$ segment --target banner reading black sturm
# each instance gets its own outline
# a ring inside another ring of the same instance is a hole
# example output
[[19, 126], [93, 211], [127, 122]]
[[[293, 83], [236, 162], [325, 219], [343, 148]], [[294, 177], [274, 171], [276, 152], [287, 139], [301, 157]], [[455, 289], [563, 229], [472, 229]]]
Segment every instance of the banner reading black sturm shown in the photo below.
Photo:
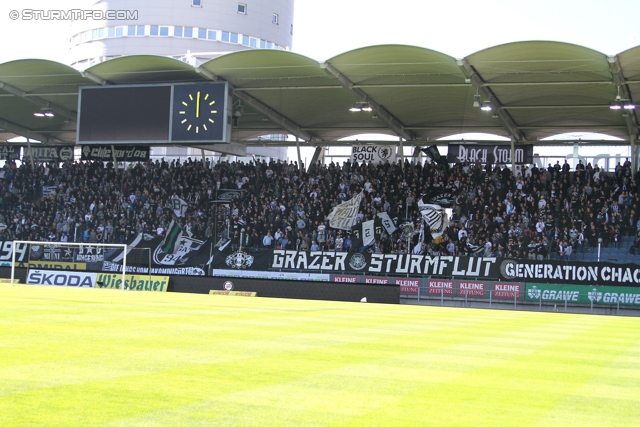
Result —
[[[447, 162], [452, 163], [465, 162], [474, 163], [478, 161], [483, 164], [494, 164], [498, 163], [507, 164], [511, 164], [511, 147], [506, 145], [474, 144], [450, 144], [448, 147]], [[515, 164], [533, 164], [533, 145], [521, 146], [515, 147]]]

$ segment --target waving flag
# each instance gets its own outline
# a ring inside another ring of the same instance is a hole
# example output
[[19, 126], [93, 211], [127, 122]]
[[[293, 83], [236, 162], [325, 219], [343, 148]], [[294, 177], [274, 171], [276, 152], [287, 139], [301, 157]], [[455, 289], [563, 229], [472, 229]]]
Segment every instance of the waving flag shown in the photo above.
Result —
[[350, 200], [335, 207], [328, 217], [330, 227], [350, 231], [353, 225], [355, 225], [361, 202], [363, 198], [363, 192], [361, 192]]
[[430, 204], [425, 204], [419, 199], [418, 204], [423, 219], [429, 227], [433, 238], [435, 238], [442, 235], [445, 229], [448, 225], [448, 223], [444, 209], [440, 205]]
[[185, 214], [188, 207], [188, 203], [182, 199], [175, 195], [174, 194], [171, 198], [172, 208], [176, 217], [183, 217]]

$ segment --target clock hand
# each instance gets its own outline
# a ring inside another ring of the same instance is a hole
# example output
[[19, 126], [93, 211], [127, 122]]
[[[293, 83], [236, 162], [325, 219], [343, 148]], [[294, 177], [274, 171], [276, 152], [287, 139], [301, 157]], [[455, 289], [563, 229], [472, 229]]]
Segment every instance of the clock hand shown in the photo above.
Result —
[[196, 118], [199, 118], [200, 106], [200, 91], [197, 92], [196, 105]]

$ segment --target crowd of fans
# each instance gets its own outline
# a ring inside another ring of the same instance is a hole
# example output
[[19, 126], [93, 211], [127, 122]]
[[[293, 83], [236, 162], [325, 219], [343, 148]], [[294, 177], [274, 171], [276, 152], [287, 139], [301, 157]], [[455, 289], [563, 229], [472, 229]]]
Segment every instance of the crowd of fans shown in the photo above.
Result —
[[[0, 240], [21, 240], [120, 243], [129, 241], [139, 233], [164, 235], [174, 215], [171, 199], [175, 195], [189, 204], [185, 215], [177, 219], [184, 231], [195, 238], [216, 240], [226, 238], [248, 250], [273, 249], [345, 251], [471, 255], [542, 259], [552, 254], [569, 257], [572, 252], [590, 250], [600, 238], [604, 245], [615, 245], [622, 235], [640, 235], [640, 192], [629, 161], [619, 164], [613, 173], [605, 173], [581, 161], [573, 172], [566, 162], [545, 168], [525, 167], [515, 173], [507, 165], [456, 164], [449, 169], [431, 162], [412, 164], [408, 161], [389, 164], [314, 164], [307, 171], [294, 162], [219, 162], [211, 165], [189, 159], [185, 161], [153, 161], [131, 164], [124, 170], [115, 170], [113, 163], [93, 162], [73, 162], [16, 166], [10, 162], [5, 165], [0, 183]], [[372, 245], [357, 248], [350, 232], [331, 228], [326, 218], [336, 205], [351, 199], [362, 191], [364, 195], [357, 221], [373, 220], [378, 212], [387, 212], [398, 224], [413, 223], [415, 231], [408, 236], [402, 226], [390, 235], [384, 229]], [[452, 195], [450, 224], [441, 236], [433, 238], [429, 232], [419, 233], [423, 223], [417, 203], [444, 192]], [[243, 190], [240, 196], [227, 204], [215, 203], [219, 193], [228, 189]], [[638, 238], [631, 249], [640, 251]]]

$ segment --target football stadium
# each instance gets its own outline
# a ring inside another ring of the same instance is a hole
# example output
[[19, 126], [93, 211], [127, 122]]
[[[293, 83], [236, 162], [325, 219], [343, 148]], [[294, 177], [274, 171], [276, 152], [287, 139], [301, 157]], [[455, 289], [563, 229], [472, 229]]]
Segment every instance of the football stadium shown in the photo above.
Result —
[[423, 47], [401, 44], [375, 45], [348, 50], [321, 62], [291, 51], [294, 0], [233, 2], [159, 0], [153, 5], [115, 0], [94, 2], [89, 9], [66, 13], [73, 19], [70, 63], [30, 58], [0, 62], [0, 226], [0, 425], [128, 426], [331, 425], [590, 426], [635, 425], [640, 417], [640, 184], [639, 120], [635, 102], [640, 98], [640, 45], [613, 55], [561, 41], [517, 41], [488, 47], [460, 58]]

